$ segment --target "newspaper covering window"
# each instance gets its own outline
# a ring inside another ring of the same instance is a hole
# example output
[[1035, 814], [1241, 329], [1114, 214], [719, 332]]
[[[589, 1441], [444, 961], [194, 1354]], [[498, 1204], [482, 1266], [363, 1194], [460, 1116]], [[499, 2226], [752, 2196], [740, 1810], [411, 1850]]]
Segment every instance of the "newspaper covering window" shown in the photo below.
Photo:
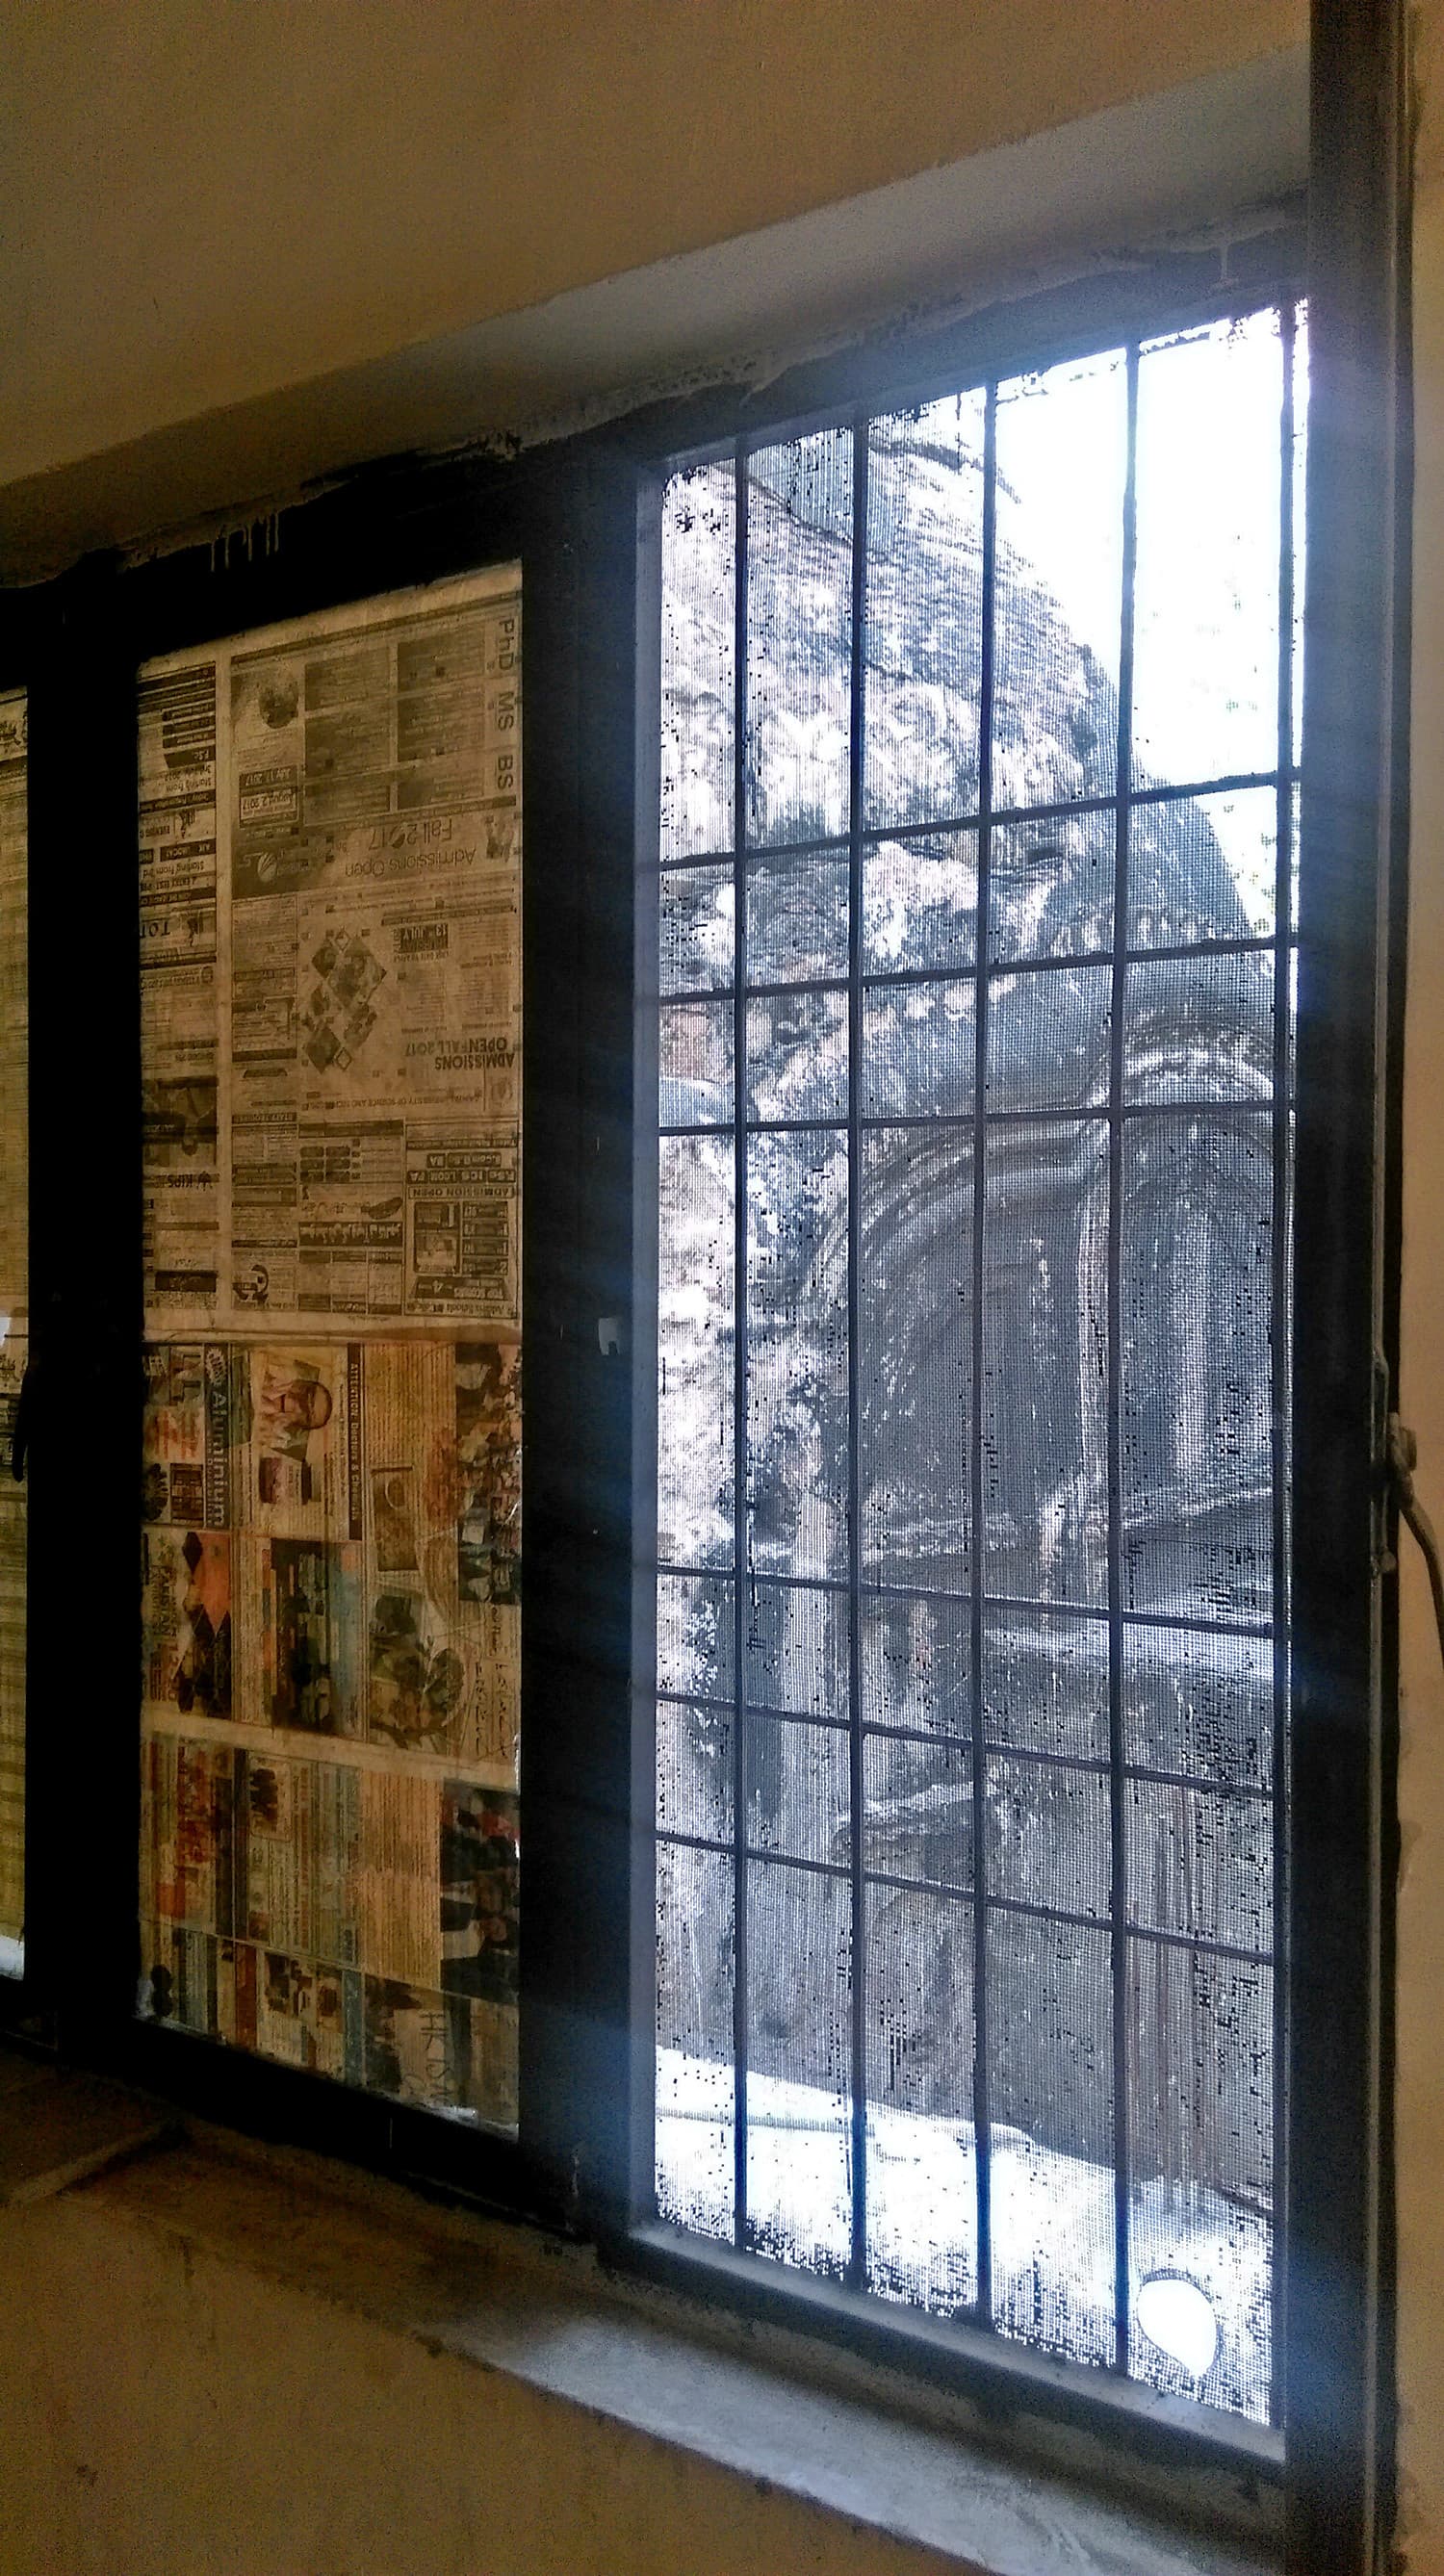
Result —
[[0, 1974], [19, 1974], [23, 1968], [24, 1874], [26, 1513], [24, 1489], [8, 1473], [15, 1414], [26, 1358], [28, 1301], [27, 916], [26, 700], [23, 693], [0, 694], [0, 1134], [5, 1140], [0, 1178]]
[[408, 2101], [504, 2127], [516, 2121], [520, 1555], [520, 606], [518, 569], [506, 566], [150, 663], [138, 705], [147, 1395], [142, 1473], [144, 1654], [142, 2013]]

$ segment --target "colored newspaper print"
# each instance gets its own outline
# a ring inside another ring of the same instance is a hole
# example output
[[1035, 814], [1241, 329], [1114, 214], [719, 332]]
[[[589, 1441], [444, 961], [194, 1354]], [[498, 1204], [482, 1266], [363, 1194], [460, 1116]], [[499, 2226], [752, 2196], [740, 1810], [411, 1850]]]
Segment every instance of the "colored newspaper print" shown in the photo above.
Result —
[[521, 1395], [518, 1236], [520, 981], [519, 602], [511, 572], [397, 597], [152, 667], [141, 677], [140, 752], [147, 1306], [142, 1482], [144, 2015], [431, 2109], [507, 2128], [516, 2122]]

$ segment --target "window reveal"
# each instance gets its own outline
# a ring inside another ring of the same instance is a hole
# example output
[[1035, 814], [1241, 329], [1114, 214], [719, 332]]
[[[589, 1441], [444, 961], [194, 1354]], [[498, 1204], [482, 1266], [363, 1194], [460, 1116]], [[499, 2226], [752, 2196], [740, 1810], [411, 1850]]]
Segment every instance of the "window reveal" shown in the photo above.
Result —
[[1266, 311], [679, 470], [664, 492], [658, 998], [658, 1430], [656, 1547], [657, 2203], [679, 2225], [1260, 2419], [1274, 2412], [1273, 2235], [1280, 2136], [1274, 1914], [1285, 1763], [1289, 1094], [1305, 355], [1301, 314]]
[[143, 1471], [143, 2014], [398, 2098], [505, 2128], [516, 2124], [520, 1550], [520, 607], [517, 572], [506, 567], [148, 665], [139, 703], [147, 1395]]

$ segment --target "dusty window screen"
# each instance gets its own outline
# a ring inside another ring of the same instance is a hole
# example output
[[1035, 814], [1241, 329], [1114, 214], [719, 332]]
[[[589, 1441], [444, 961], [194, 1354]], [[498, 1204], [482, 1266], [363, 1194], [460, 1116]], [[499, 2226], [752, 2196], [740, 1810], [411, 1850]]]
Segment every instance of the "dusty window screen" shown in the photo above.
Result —
[[5, 1142], [0, 1179], [0, 1977], [24, 1972], [24, 1873], [26, 1605], [26, 1509], [24, 1488], [10, 1474], [11, 1448], [28, 1344], [27, 707], [24, 692], [0, 693], [0, 1134]]
[[1285, 1767], [1289, 1098], [1305, 359], [1302, 311], [1274, 308], [682, 468], [664, 490], [660, 862], [642, 890], [658, 907], [658, 1408], [656, 1558], [657, 2208], [682, 2227], [1261, 2420], [1273, 2415], [1280, 2032], [1273, 1936]]
[[260, 632], [146, 667], [138, 699], [147, 1389], [143, 1461], [142, 2015], [398, 2099], [506, 2130], [516, 2123], [520, 1605], [520, 573], [506, 568]]

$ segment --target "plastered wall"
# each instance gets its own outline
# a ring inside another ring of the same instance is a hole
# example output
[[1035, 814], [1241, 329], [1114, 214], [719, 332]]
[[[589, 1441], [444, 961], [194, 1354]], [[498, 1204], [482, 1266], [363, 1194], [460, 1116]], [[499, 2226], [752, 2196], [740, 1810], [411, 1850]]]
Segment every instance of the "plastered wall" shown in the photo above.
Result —
[[257, 2270], [132, 2222], [100, 2190], [0, 2216], [0, 2567], [10, 2576], [358, 2576], [782, 2576], [968, 2576], [962, 2562], [882, 2536], [752, 2478], [735, 2474], [446, 2352], [339, 2303], [277, 2284], [274, 2245], [256, 2246]]
[[1297, 41], [1306, 15], [1300, 0], [1120, 0], [755, 0], [109, 0], [2, 0], [0, 21], [0, 214], [7, 321], [0, 367], [0, 484], [205, 412], [536, 303], [604, 277], [725, 239]]

